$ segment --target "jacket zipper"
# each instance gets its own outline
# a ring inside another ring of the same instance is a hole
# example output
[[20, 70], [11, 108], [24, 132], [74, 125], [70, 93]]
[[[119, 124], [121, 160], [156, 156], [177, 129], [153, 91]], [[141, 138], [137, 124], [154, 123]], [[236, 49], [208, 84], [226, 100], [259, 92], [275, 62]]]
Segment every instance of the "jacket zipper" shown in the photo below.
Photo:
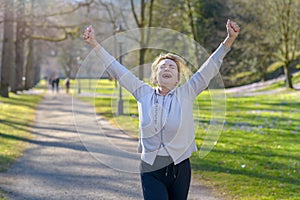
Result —
[[161, 137], [161, 142], [160, 147], [163, 147], [164, 149], [163, 136], [163, 125], [164, 127], [163, 122], [163, 114], [164, 108], [165, 104], [164, 106], [165, 102], [165, 96], [163, 96], [163, 99], [161, 112], [160, 115], [161, 113], [160, 122], [160, 129], [161, 135], [160, 133]]

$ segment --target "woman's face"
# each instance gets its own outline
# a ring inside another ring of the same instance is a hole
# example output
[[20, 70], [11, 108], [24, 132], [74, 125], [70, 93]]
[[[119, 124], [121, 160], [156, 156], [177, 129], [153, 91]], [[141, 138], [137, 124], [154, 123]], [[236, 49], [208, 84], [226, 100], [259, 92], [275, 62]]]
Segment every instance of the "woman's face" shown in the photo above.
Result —
[[178, 67], [176, 63], [173, 60], [169, 59], [164, 59], [160, 61], [157, 66], [157, 70], [156, 75], [159, 88], [160, 87], [164, 87], [169, 89], [170, 90], [174, 89], [176, 87], [179, 80], [179, 76]]

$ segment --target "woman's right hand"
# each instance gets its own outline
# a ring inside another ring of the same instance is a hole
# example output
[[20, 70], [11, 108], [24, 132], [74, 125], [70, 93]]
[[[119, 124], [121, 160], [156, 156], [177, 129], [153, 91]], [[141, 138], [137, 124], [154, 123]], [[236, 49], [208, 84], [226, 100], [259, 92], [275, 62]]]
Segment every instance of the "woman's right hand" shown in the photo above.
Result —
[[91, 25], [85, 29], [83, 36], [83, 38], [87, 44], [88, 44], [92, 47], [94, 48], [100, 44], [97, 41], [95, 36], [95, 32], [92, 26]]

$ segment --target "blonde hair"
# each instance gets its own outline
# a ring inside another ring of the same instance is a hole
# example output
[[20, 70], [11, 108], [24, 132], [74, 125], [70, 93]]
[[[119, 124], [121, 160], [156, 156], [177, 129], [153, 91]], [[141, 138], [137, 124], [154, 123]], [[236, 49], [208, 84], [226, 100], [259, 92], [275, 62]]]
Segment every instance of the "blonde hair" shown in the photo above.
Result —
[[157, 84], [157, 75], [158, 65], [162, 60], [169, 59], [175, 62], [177, 66], [179, 76], [178, 78], [179, 80], [177, 81], [180, 81], [180, 76], [182, 71], [186, 79], [188, 77], [189, 73], [188, 67], [186, 65], [186, 61], [185, 63], [184, 59], [177, 55], [170, 53], [166, 53], [168, 54], [161, 54], [157, 57], [155, 59], [153, 63], [152, 64], [151, 68], [152, 72], [150, 80], [153, 84]]

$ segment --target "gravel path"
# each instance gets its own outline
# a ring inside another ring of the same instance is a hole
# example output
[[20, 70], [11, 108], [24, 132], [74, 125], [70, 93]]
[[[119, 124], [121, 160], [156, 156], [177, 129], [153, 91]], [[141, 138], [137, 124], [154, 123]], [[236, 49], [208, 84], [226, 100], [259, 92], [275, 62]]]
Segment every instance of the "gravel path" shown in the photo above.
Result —
[[[120, 156], [102, 149], [101, 145], [96, 147], [82, 145], [99, 138], [99, 135], [90, 132], [94, 130], [86, 122], [87, 130], [86, 137], [80, 139], [78, 134], [74, 125], [74, 118], [72, 110], [72, 97], [64, 94], [57, 95], [47, 91], [46, 96], [39, 106], [37, 111], [35, 124], [32, 130], [35, 137], [31, 139], [24, 139], [29, 145], [23, 156], [5, 173], [0, 174], [0, 188], [6, 191], [8, 199], [21, 200], [55, 200], [82, 199], [86, 200], [93, 199], [123, 199], [142, 199], [142, 195], [139, 174], [135, 173], [131, 173], [113, 169], [104, 164], [99, 161], [98, 156], [114, 156], [118, 159], [122, 159]], [[97, 117], [97, 123], [101, 125], [102, 134], [104, 134], [127, 151], [134, 151], [137, 145], [136, 141], [127, 137], [100, 117]], [[207, 188], [202, 186], [193, 179], [190, 192], [188, 199], [219, 200], [219, 198], [212, 196], [213, 192]], [[84, 115], [94, 109], [89, 105], [74, 99], [76, 112]], [[132, 163], [138, 163], [137, 159], [133, 157], [126, 160], [132, 159]], [[78, 119], [77, 117], [76, 121], [80, 120], [84, 125], [86, 119]]]

